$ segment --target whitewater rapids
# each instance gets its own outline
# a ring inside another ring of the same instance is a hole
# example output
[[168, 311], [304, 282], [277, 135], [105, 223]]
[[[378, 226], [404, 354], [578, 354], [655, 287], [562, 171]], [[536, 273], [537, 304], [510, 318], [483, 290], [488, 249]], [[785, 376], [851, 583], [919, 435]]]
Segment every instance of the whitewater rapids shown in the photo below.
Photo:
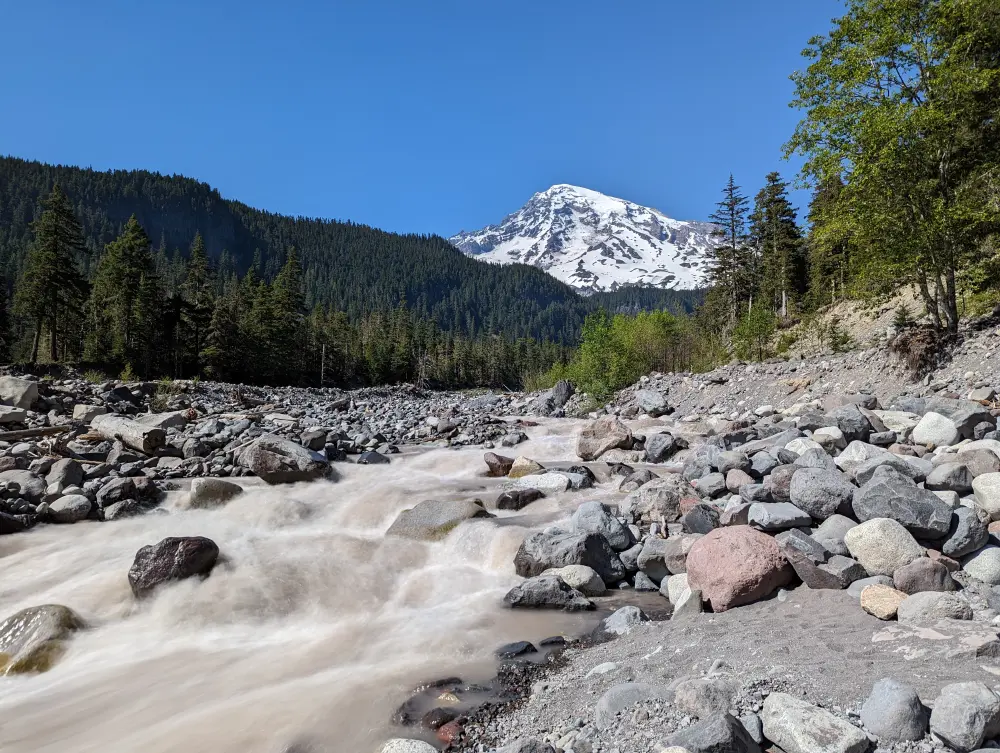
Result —
[[[0, 677], [0, 751], [7, 753], [191, 753], [277, 753], [305, 739], [332, 753], [366, 753], [391, 733], [389, 717], [417, 683], [453, 675], [480, 682], [494, 675], [493, 650], [505, 642], [579, 632], [587, 617], [503, 609], [502, 596], [517, 581], [511, 561], [527, 529], [563, 518], [577, 503], [601, 493], [596, 490], [537, 501], [511, 520], [466, 522], [439, 543], [421, 543], [382, 535], [400, 511], [428, 498], [495, 498], [499, 481], [483, 478], [482, 449], [407, 451], [388, 466], [337, 465], [342, 481], [252, 488], [219, 510], [159, 511], [120, 522], [41, 526], [30, 533], [0, 537], [0, 620], [25, 607], [53, 603], [72, 607], [91, 625], [70, 640], [67, 652], [51, 671], [37, 676]], [[220, 546], [221, 560], [208, 579], [173, 583], [139, 604], [131, 594], [126, 575], [138, 548], [169, 536], [208, 536]], [[515, 451], [542, 461], [570, 461], [578, 421], [550, 421], [532, 430], [533, 438]]]

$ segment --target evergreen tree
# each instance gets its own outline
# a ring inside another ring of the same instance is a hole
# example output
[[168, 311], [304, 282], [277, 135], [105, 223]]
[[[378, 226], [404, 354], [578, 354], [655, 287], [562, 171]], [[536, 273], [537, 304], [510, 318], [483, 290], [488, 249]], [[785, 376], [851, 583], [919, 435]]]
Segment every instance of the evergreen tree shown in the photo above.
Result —
[[787, 196], [787, 183], [781, 180], [779, 173], [773, 172], [766, 175], [766, 184], [755, 197], [755, 206], [750, 218], [750, 243], [759, 262], [760, 273], [756, 282], [757, 296], [761, 303], [784, 317], [788, 316], [788, 302], [798, 302], [807, 290], [807, 275], [801, 233], [797, 224], [797, 215]]
[[731, 174], [723, 192], [723, 198], [710, 218], [718, 227], [713, 233], [720, 241], [710, 254], [709, 280], [715, 299], [732, 321], [736, 320], [741, 303], [750, 299], [753, 281], [756, 273], [748, 244], [746, 221], [748, 202]]
[[32, 227], [35, 237], [26, 257], [21, 277], [17, 283], [14, 301], [14, 312], [32, 323], [33, 330], [30, 361], [37, 361], [43, 331], [48, 331], [50, 361], [58, 361], [58, 343], [60, 330], [80, 314], [81, 307], [87, 296], [87, 285], [78, 267], [79, 258], [86, 252], [81, 227], [66, 197], [57, 184], [44, 203], [44, 211]]
[[187, 264], [186, 274], [181, 289], [183, 299], [182, 318], [185, 328], [185, 338], [188, 349], [188, 357], [194, 374], [200, 371], [200, 358], [215, 309], [216, 285], [213, 269], [210, 264], [201, 234], [196, 232]]
[[117, 363], [144, 370], [144, 376], [151, 377], [155, 359], [155, 336], [157, 332], [157, 313], [163, 305], [149, 239], [134, 215], [128, 222], [118, 238], [107, 246], [98, 266], [89, 303], [89, 320], [91, 328], [87, 341], [86, 354], [88, 360]]

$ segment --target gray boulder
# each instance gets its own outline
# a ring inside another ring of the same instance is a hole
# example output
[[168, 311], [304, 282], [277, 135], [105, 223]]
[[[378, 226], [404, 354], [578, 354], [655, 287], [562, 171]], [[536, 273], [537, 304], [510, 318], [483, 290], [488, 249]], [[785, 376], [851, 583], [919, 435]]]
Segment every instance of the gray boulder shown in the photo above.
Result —
[[897, 742], [921, 740], [927, 732], [929, 720], [927, 711], [916, 692], [912, 687], [892, 678], [886, 678], [876, 682], [860, 713], [860, 718], [866, 729], [882, 742]]
[[128, 477], [112, 479], [101, 487], [96, 495], [97, 504], [102, 508], [108, 507], [118, 502], [128, 499], [134, 499], [138, 496], [138, 491], [134, 480]]
[[677, 475], [671, 474], [648, 483], [630, 494], [619, 503], [619, 511], [625, 519], [635, 523], [649, 523], [661, 521], [676, 522], [681, 517], [680, 501], [686, 497], [697, 496], [692, 487]]
[[935, 466], [925, 479], [925, 488], [934, 491], [954, 491], [962, 495], [970, 493], [972, 489], [973, 475], [965, 464], [958, 462], [946, 462]]
[[927, 400], [925, 404], [925, 411], [933, 412], [946, 417], [953, 422], [961, 439], [972, 439], [975, 426], [985, 422], [996, 426], [996, 420], [987, 407], [975, 401], [935, 397]]
[[949, 446], [957, 443], [960, 438], [960, 433], [956, 423], [944, 415], [932, 411], [925, 414], [913, 429], [911, 437], [914, 443], [931, 446]]
[[0, 381], [0, 402], [24, 410], [29, 410], [34, 402], [38, 400], [38, 387], [36, 382], [11, 376], [1, 376]]
[[867, 441], [872, 429], [871, 424], [856, 404], [846, 404], [827, 413], [827, 418], [833, 422], [829, 425], [836, 425], [841, 431], [847, 441]]
[[928, 623], [943, 619], [972, 620], [972, 609], [966, 601], [954, 593], [927, 591], [910, 595], [900, 603], [897, 612], [897, 618], [900, 623], [911, 624]]
[[631, 532], [616, 519], [603, 504], [597, 501], [590, 501], [582, 504], [575, 510], [571, 518], [572, 529], [578, 533], [595, 533], [603, 536], [615, 551], [623, 551], [629, 548], [635, 543]]
[[238, 464], [248, 469], [267, 483], [274, 484], [314, 480], [327, 477], [331, 474], [330, 463], [322, 454], [305, 448], [294, 442], [272, 434], [265, 434], [252, 441], [239, 452]]
[[753, 503], [750, 508], [748, 516], [749, 525], [764, 531], [778, 531], [797, 527], [810, 525], [812, 521], [808, 513], [790, 503]]
[[930, 718], [930, 731], [959, 753], [968, 753], [981, 747], [986, 740], [1000, 734], [1000, 698], [982, 682], [961, 682], [945, 686], [934, 703]]
[[611, 615], [603, 620], [601, 624], [601, 631], [606, 634], [620, 636], [627, 634], [635, 627], [644, 622], [649, 622], [649, 617], [639, 608], [631, 605], [622, 607], [617, 610]]
[[855, 492], [853, 500], [853, 509], [858, 520], [863, 522], [878, 518], [894, 519], [916, 536], [929, 539], [940, 539], [947, 535], [950, 528], [952, 509], [931, 491], [917, 487], [912, 480], [889, 467], [884, 467], [866, 484]]
[[950, 557], [957, 558], [972, 554], [986, 545], [989, 539], [989, 533], [987, 525], [981, 520], [976, 509], [962, 506], [954, 510], [948, 535], [944, 541], [941, 548], [942, 553]]
[[898, 590], [910, 595], [918, 593], [932, 591], [936, 592], [955, 591], [957, 587], [948, 569], [939, 562], [925, 557], [919, 558], [895, 571], [893, 575], [894, 587]]
[[46, 476], [46, 485], [50, 485], [56, 484], [62, 489], [72, 486], [79, 486], [83, 483], [84, 477], [84, 471], [82, 467], [76, 460], [68, 458], [61, 458], [53, 463]]
[[0, 485], [8, 484], [12, 482], [17, 484], [20, 490], [20, 495], [32, 503], [40, 503], [46, 492], [46, 484], [44, 479], [28, 470], [13, 469], [0, 472]]
[[614, 721], [618, 714], [644, 701], [653, 700], [669, 701], [672, 695], [668, 687], [644, 683], [624, 683], [612, 687], [603, 694], [596, 704], [594, 714], [594, 723], [597, 728], [603, 730], [610, 726]]
[[670, 433], [658, 433], [656, 434], [647, 435], [644, 446], [647, 462], [654, 463], [662, 463], [675, 453], [679, 449], [675, 439]]
[[582, 611], [594, 609], [594, 604], [580, 592], [572, 588], [556, 575], [541, 575], [527, 579], [510, 590], [504, 597], [504, 602], [513, 608], [535, 608], [558, 609], [565, 611]]
[[658, 417], [666, 414], [670, 412], [670, 407], [664, 395], [656, 390], [648, 389], [640, 389], [635, 392], [635, 401], [640, 410], [652, 417]]
[[866, 735], [857, 727], [825, 710], [800, 699], [784, 693], [771, 693], [765, 700], [762, 713], [763, 731], [766, 738], [778, 746], [786, 753], [865, 753], [869, 747], [869, 741]]
[[611, 449], [631, 449], [633, 441], [631, 431], [614, 416], [604, 416], [593, 422], [582, 430], [577, 441], [577, 456], [586, 461], [597, 460], [602, 454]]
[[193, 509], [202, 509], [211, 508], [223, 505], [230, 500], [244, 492], [242, 487], [232, 482], [217, 478], [199, 478], [192, 481], [189, 495], [186, 501], [186, 507]]
[[738, 695], [742, 687], [738, 681], [725, 677], [700, 677], [683, 680], [675, 686], [674, 705], [683, 712], [699, 718], [705, 718], [716, 713], [724, 713], [735, 707]]
[[589, 534], [540, 531], [527, 536], [515, 556], [514, 563], [517, 574], [524, 578], [539, 575], [548, 569], [572, 565], [585, 565], [592, 568], [609, 585], [618, 583], [626, 577], [626, 570], [621, 560], [604, 537], [598, 534]]
[[827, 518], [812, 532], [812, 537], [832, 553], [847, 556], [849, 552], [845, 542], [846, 533], [859, 524], [845, 515], [836, 514]]
[[67, 524], [86, 519], [92, 508], [91, 500], [82, 494], [70, 494], [61, 497], [50, 503], [49, 508], [49, 514], [54, 522]]
[[432, 541], [442, 539], [462, 522], [477, 518], [489, 518], [494, 517], [476, 500], [424, 500], [412, 508], [401, 512], [386, 532], [386, 536], [395, 536], [419, 540]]
[[815, 468], [802, 468], [793, 474], [789, 491], [791, 503], [817, 520], [825, 520], [840, 511], [849, 510], [854, 494], [858, 490], [839, 471]]
[[761, 749], [750, 733], [738, 719], [725, 712], [715, 712], [693, 725], [670, 735], [663, 742], [667, 751], [679, 749], [695, 753], [760, 753]]

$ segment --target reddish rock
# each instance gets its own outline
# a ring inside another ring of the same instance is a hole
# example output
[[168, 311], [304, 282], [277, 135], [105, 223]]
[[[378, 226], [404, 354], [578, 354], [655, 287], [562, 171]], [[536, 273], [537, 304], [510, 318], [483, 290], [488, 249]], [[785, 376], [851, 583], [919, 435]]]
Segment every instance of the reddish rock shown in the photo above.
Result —
[[695, 542], [687, 556], [686, 565], [690, 589], [701, 591], [703, 599], [711, 604], [713, 610], [719, 612], [764, 598], [777, 589], [789, 583], [795, 574], [779, 547], [771, 537], [748, 526], [739, 525], [716, 529]]
[[949, 557], [934, 549], [927, 549], [928, 558], [943, 565], [950, 572], [956, 572], [962, 568], [959, 562]]
[[457, 721], [452, 721], [443, 725], [436, 730], [436, 736], [439, 741], [446, 745], [451, 745], [458, 742], [463, 733], [463, 726]]
[[685, 497], [680, 500], [679, 505], [680, 512], [682, 516], [689, 512], [698, 504], [702, 502], [701, 498], [693, 497]]

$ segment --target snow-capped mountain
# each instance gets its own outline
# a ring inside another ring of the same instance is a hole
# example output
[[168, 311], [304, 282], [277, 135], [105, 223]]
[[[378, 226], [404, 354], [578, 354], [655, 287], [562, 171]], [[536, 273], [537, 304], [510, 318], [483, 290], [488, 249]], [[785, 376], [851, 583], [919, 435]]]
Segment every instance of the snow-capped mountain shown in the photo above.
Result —
[[654, 209], [572, 185], [559, 184], [535, 195], [519, 210], [503, 219], [502, 223], [474, 232], [462, 231], [449, 240], [462, 251], [481, 260], [503, 264], [526, 263], [540, 268], [572, 286], [589, 291], [608, 291], [632, 284], [679, 289], [695, 288], [703, 284], [708, 262], [708, 251], [718, 242], [710, 236], [714, 227], [711, 223], [675, 220]]

